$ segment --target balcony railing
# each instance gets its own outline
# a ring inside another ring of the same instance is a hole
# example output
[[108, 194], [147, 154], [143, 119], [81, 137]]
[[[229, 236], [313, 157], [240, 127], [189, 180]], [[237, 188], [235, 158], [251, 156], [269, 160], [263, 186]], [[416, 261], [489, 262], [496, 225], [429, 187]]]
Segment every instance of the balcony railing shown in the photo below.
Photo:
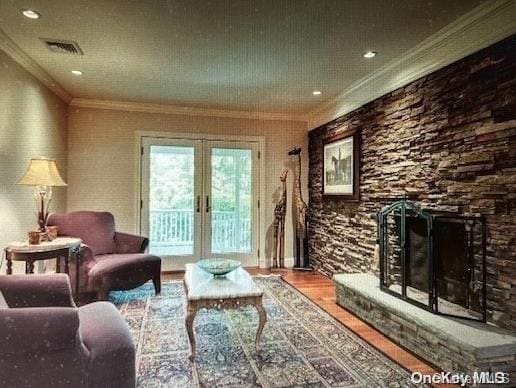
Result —
[[[194, 212], [190, 209], [175, 209], [171, 210], [161, 209], [150, 211], [150, 237], [151, 249], [158, 250], [164, 254], [185, 254], [192, 253], [192, 249], [194, 241]], [[251, 248], [251, 220], [233, 211], [212, 211], [211, 215], [212, 219], [212, 252], [249, 252]]]

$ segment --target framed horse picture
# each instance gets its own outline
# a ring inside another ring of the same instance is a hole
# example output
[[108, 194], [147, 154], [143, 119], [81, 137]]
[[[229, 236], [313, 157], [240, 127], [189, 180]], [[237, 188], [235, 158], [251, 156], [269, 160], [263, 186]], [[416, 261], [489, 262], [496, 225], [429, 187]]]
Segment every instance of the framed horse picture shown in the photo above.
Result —
[[354, 130], [338, 134], [324, 139], [323, 144], [323, 195], [349, 201], [359, 201], [360, 145], [359, 130]]

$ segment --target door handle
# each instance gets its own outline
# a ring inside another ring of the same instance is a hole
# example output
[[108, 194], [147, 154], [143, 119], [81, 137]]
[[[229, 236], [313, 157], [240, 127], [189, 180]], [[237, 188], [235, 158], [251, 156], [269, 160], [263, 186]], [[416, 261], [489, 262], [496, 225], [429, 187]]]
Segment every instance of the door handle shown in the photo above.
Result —
[[200, 203], [201, 199], [199, 194], [196, 199], [196, 212], [199, 213], [200, 211]]
[[209, 212], [211, 208], [210, 207], [210, 203], [209, 196], [206, 196], [206, 210], [207, 214]]

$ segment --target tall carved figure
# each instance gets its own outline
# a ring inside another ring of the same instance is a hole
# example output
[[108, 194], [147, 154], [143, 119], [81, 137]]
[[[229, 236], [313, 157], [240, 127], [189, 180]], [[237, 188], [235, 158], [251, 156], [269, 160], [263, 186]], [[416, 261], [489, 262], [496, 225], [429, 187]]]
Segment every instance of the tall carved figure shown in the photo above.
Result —
[[284, 239], [285, 219], [287, 204], [287, 194], [286, 181], [288, 173], [288, 170], [284, 170], [280, 178], [282, 186], [282, 193], [280, 198], [275, 207], [274, 214], [274, 222], [273, 226], [274, 230], [274, 245], [273, 264], [273, 268], [278, 268], [278, 256], [279, 258], [279, 268], [284, 268]]
[[291, 156], [297, 155], [297, 161], [295, 183], [294, 192], [296, 211], [296, 228], [295, 245], [296, 249], [295, 264], [295, 268], [308, 268], [308, 246], [306, 222], [306, 218], [307, 206], [302, 197], [301, 184], [301, 148], [296, 147], [287, 153]]

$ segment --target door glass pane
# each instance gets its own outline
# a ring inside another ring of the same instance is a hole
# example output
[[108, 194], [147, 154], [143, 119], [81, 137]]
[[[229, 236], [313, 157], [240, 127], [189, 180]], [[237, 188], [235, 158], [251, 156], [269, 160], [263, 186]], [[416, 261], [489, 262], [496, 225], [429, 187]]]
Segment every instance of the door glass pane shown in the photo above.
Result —
[[150, 146], [150, 153], [149, 218], [150, 241], [150, 252], [159, 255], [193, 255], [194, 243], [194, 163], [195, 151], [193, 147], [177, 146]]
[[213, 253], [226, 253], [230, 252], [247, 253], [251, 252], [252, 238], [252, 224], [251, 220], [252, 212], [252, 154], [250, 149], [234, 149], [212, 148], [211, 167], [212, 172], [211, 187], [212, 208], [211, 213], [211, 245]]

